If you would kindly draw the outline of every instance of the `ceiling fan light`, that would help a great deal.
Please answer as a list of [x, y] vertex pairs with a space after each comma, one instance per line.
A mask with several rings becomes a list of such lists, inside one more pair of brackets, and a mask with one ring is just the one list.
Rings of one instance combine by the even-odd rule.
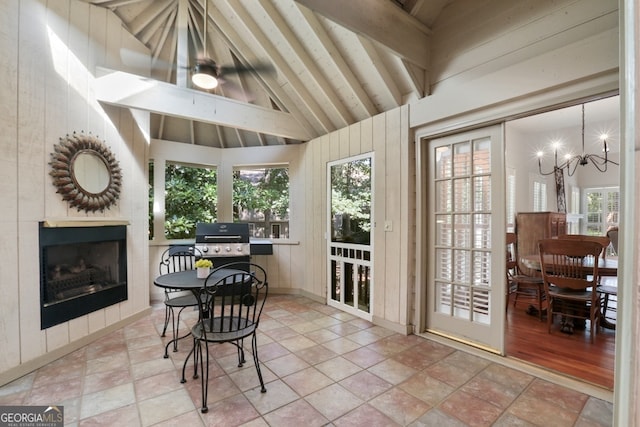
[[212, 66], [205, 64], [198, 64], [194, 67], [194, 71], [192, 75], [192, 82], [197, 86], [204, 89], [215, 89], [218, 85], [218, 80], [216, 76], [216, 70]]

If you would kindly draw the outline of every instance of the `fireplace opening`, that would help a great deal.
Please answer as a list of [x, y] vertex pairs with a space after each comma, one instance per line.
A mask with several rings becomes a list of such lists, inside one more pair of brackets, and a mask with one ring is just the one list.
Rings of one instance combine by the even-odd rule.
[[45, 329], [117, 303], [127, 299], [127, 282], [126, 225], [73, 227], [47, 227], [44, 223], [40, 223], [40, 277], [41, 329]]

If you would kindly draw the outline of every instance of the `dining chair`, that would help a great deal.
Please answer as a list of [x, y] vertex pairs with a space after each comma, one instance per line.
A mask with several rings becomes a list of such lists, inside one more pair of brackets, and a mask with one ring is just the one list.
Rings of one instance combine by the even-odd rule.
[[[200, 313], [198, 322], [192, 327], [191, 334], [194, 340], [193, 358], [194, 362], [194, 378], [198, 377], [198, 365], [201, 372], [202, 404], [201, 412], [208, 412], [207, 400], [209, 375], [209, 344], [230, 343], [236, 347], [238, 359], [238, 367], [242, 367], [245, 363], [244, 340], [250, 338], [252, 354], [262, 393], [266, 392], [259, 361], [256, 332], [268, 292], [267, 274], [263, 268], [253, 263], [239, 262], [219, 267], [210, 274], [200, 292]], [[209, 280], [216, 276], [216, 271], [230, 271], [221, 278]], [[188, 357], [183, 367], [183, 381], [186, 364]]]
[[[610, 308], [610, 302], [617, 302], [617, 276], [604, 276], [600, 275], [598, 279], [598, 291], [600, 292], [602, 299], [602, 314], [606, 321], [608, 321], [607, 312]], [[557, 237], [562, 239], [581, 240], [595, 241], [601, 244], [603, 249], [601, 255], [602, 259], [606, 259], [606, 254], [609, 247], [611, 244], [613, 247], [613, 241], [610, 234], [612, 230], [609, 230], [605, 236], [591, 235], [562, 235]], [[616, 244], [613, 252], [617, 254], [617, 227], [615, 231]], [[614, 323], [609, 322], [612, 326]]]
[[[582, 319], [590, 321], [590, 327], [591, 343], [595, 341], [595, 333], [599, 323], [601, 304], [600, 295], [597, 286], [599, 276], [597, 260], [602, 251], [602, 245], [596, 241], [560, 239], [545, 239], [538, 242], [541, 268], [547, 302], [547, 314], [548, 332], [551, 333], [554, 315], [562, 315], [563, 321], [568, 320]], [[574, 332], [570, 322], [562, 325], [569, 328], [569, 332]]]
[[556, 237], [559, 239], [575, 240], [584, 241], [593, 241], [599, 243], [602, 247], [602, 251], [600, 255], [605, 260], [608, 247], [611, 243], [611, 239], [605, 235], [594, 235], [572, 234], [564, 234]]
[[[168, 347], [173, 343], [173, 351], [177, 353], [178, 349], [180, 315], [185, 308], [191, 307], [196, 308], [198, 305], [198, 300], [192, 292], [179, 289], [165, 288], [165, 316], [162, 337], [166, 337], [166, 331], [170, 322], [172, 326], [172, 339], [165, 348], [165, 353], [164, 357], [168, 358]], [[159, 265], [159, 274], [161, 275], [188, 270], [194, 270], [196, 260], [202, 257], [201, 251], [191, 246], [173, 246], [163, 252]]]
[[542, 277], [531, 276], [524, 273], [519, 264], [517, 246], [517, 234], [508, 231], [506, 237], [507, 248], [506, 275], [507, 273], [508, 298], [510, 292], [514, 294], [514, 299], [513, 304], [515, 308], [519, 300], [529, 303], [529, 307], [533, 307], [536, 310], [527, 309], [530, 314], [537, 314], [540, 321], [543, 319], [543, 303], [546, 299], [545, 297], [544, 286]]

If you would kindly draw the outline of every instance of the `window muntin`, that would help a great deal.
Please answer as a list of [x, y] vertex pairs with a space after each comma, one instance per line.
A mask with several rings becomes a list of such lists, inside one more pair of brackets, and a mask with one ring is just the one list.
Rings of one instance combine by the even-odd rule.
[[289, 239], [289, 217], [290, 207], [289, 184], [289, 168], [284, 166], [277, 167], [239, 167], [234, 169], [233, 176], [233, 216], [234, 222], [244, 222], [249, 223], [251, 237], [279, 239]]

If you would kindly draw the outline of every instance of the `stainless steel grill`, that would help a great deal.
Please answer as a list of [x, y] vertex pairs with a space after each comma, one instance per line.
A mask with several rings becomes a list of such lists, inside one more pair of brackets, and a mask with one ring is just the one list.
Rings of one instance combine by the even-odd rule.
[[216, 267], [232, 262], [249, 262], [251, 251], [249, 235], [249, 226], [245, 223], [198, 223], [196, 226], [196, 234], [195, 247], [202, 255], [205, 258], [211, 259]]

